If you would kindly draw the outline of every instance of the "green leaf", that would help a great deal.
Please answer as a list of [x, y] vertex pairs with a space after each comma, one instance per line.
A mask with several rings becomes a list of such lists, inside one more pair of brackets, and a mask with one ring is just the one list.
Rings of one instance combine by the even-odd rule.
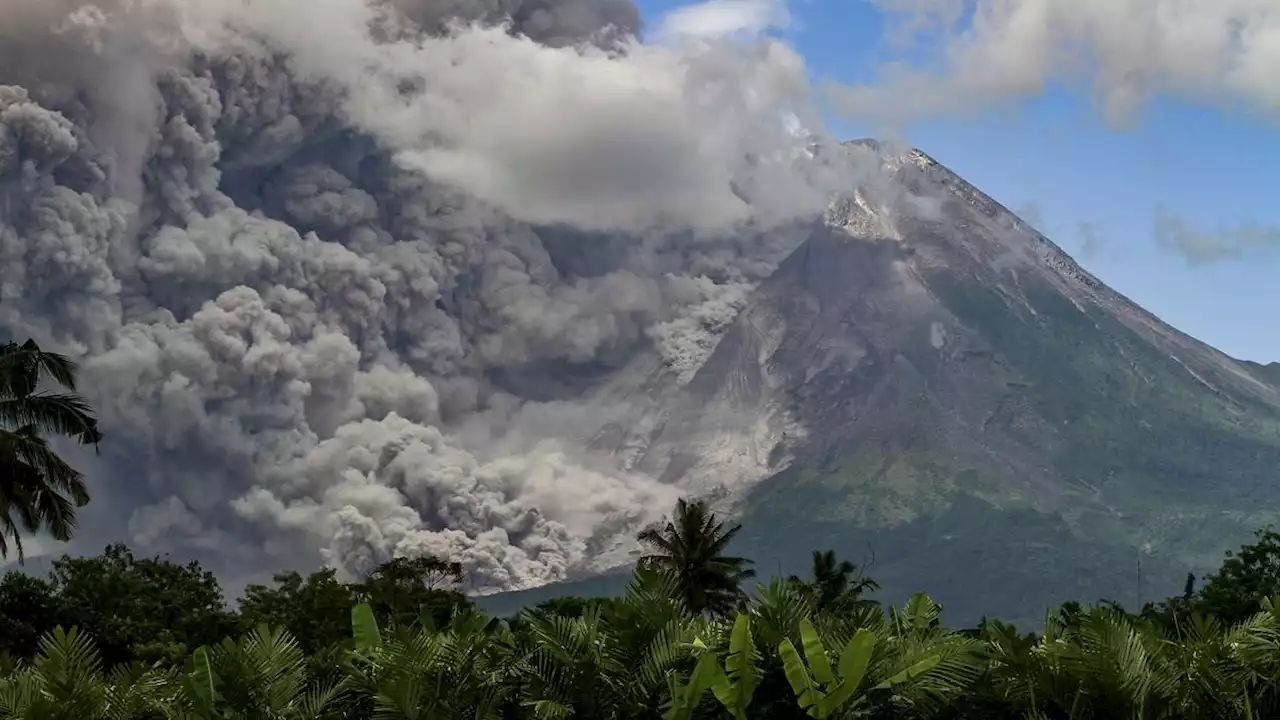
[[714, 653], [707, 651], [700, 656], [688, 684], [685, 689], [685, 703], [692, 710], [704, 693], [715, 685], [720, 682], [724, 674]]
[[824, 697], [819, 699], [817, 706], [821, 717], [829, 717], [842, 707], [854, 694], [857, 688], [855, 684], [848, 682], [842, 682], [829, 694]]
[[876, 641], [876, 635], [871, 630], [864, 628], [858, 630], [846, 645], [841, 654], [838, 667], [840, 676], [842, 681], [856, 687], [861, 684], [872, 657]]
[[198, 714], [207, 717], [212, 716], [220, 696], [218, 690], [219, 679], [211, 664], [209, 653], [207, 647], [201, 645], [194, 653], [192, 657], [193, 669], [188, 681], [194, 703]]
[[377, 622], [371, 607], [366, 603], [361, 603], [352, 607], [351, 613], [353, 634], [356, 650], [362, 653], [366, 653], [382, 645], [381, 637]]
[[921, 660], [889, 678], [879, 685], [878, 688], [887, 689], [894, 685], [899, 685], [916, 679], [928, 672], [938, 665], [941, 660], [940, 656], [934, 655]]
[[730, 639], [729, 655], [726, 659], [725, 672], [718, 676], [712, 689], [718, 700], [737, 718], [746, 719], [746, 710], [749, 706], [759, 681], [759, 673], [755, 663], [755, 650], [751, 635], [750, 616], [744, 612], [737, 615]]
[[694, 646], [703, 649], [687, 684], [681, 685], [674, 673], [669, 682], [671, 697], [667, 710], [664, 714], [664, 720], [689, 720], [704, 693], [719, 681], [723, 673], [713, 652], [705, 650], [705, 646], [700, 639], [695, 639]]
[[779, 653], [783, 661], [784, 673], [795, 694], [800, 708], [813, 717], [821, 717], [817, 705], [824, 695], [814, 684], [804, 663], [796, 649], [789, 639], [784, 639], [779, 645]]
[[820, 684], [825, 685], [831, 684], [835, 679], [831, 665], [824, 646], [820, 637], [808, 618], [801, 618], [799, 626], [805, 657], [812, 671], [813, 678]]
[[929, 629], [939, 618], [941, 609], [926, 593], [916, 593], [910, 599], [904, 611], [910, 622], [911, 627], [915, 630], [920, 631]]

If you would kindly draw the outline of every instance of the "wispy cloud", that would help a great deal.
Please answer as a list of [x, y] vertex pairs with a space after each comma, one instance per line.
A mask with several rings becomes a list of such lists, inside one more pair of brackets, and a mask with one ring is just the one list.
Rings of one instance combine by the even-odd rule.
[[1211, 229], [1196, 228], [1176, 215], [1164, 209], [1158, 209], [1154, 221], [1154, 233], [1159, 244], [1176, 250], [1191, 263], [1198, 264], [1243, 258], [1251, 252], [1280, 249], [1280, 228], [1251, 224]]
[[658, 35], [660, 39], [699, 38], [707, 39], [734, 36], [756, 37], [768, 29], [785, 27], [792, 21], [785, 0], [706, 0], [699, 3], [678, 7], [664, 16], [658, 26]]
[[1092, 260], [1098, 258], [1104, 249], [1104, 241], [1100, 226], [1097, 222], [1081, 221], [1077, 224], [1078, 239], [1081, 256], [1084, 260]]

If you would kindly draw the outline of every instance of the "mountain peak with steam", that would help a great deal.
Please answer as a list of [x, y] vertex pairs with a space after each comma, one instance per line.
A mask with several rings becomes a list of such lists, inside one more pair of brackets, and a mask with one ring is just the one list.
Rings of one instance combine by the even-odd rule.
[[1188, 572], [1215, 568], [1222, 552], [1280, 516], [1271, 509], [1280, 504], [1280, 390], [1265, 370], [1236, 361], [1167, 325], [1094, 277], [1037, 230], [922, 151], [862, 139], [843, 145], [849, 153], [877, 153], [890, 181], [859, 185], [832, 205], [824, 223], [751, 294], [710, 355], [679, 393], [667, 395], [624, 443], [643, 471], [712, 498], [746, 525], [736, 550], [771, 571], [804, 572], [810, 550], [831, 548], [852, 559], [875, 557], [871, 572], [894, 602], [917, 589], [936, 594], [958, 621], [976, 620], [980, 612], [1035, 622], [1045, 607], [1067, 600], [1109, 598], [1133, 603], [1176, 590]]

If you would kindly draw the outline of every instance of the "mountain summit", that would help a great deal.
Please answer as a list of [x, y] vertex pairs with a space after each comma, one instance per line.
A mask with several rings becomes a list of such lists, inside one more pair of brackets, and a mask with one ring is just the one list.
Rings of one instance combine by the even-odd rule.
[[870, 573], [884, 585], [884, 598], [897, 603], [913, 590], [926, 590], [946, 604], [951, 621], [973, 621], [983, 612], [1012, 620], [1036, 621], [1047, 607], [1068, 599], [1136, 602], [1174, 592], [1188, 573], [1217, 567], [1223, 552], [1280, 515], [1280, 391], [1264, 368], [1240, 363], [1169, 326], [1099, 281], [1028, 224], [921, 151], [894, 152], [870, 140], [846, 144], [847, 152], [875, 154], [895, 182], [862, 187], [833, 205], [825, 221], [756, 291], [693, 377], [658, 403], [649, 419], [624, 433], [604, 433], [596, 445], [631, 454], [637, 468], [717, 498], [746, 525], [734, 553], [755, 558], [763, 573], [805, 571], [810, 550], [830, 548], [854, 560], [875, 557]]

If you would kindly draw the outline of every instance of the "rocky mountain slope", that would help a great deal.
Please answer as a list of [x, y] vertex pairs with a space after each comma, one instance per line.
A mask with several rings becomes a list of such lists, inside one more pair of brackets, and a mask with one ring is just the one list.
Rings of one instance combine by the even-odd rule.
[[[1062, 599], [1136, 601], [1177, 590], [1188, 572], [1209, 569], [1255, 528], [1280, 518], [1280, 396], [1274, 371], [1241, 363], [1179, 332], [1098, 281], [1035, 229], [921, 151], [896, 152], [866, 140], [847, 146], [850, 153], [877, 153], [897, 183], [859, 189], [833, 206], [824, 224], [759, 287], [710, 355], [686, 384], [640, 383], [641, 371], [613, 390], [651, 404], [645, 422], [601, 432], [595, 446], [625, 455], [633, 466], [717, 499], [746, 525], [738, 551], [757, 560], [762, 574], [804, 572], [810, 550], [831, 548], [855, 560], [875, 557], [871, 573], [886, 586], [882, 598], [898, 602], [913, 590], [927, 590], [946, 604], [951, 621], [973, 621], [982, 613], [1030, 622]], [[573, 589], [541, 588], [537, 598]]]

